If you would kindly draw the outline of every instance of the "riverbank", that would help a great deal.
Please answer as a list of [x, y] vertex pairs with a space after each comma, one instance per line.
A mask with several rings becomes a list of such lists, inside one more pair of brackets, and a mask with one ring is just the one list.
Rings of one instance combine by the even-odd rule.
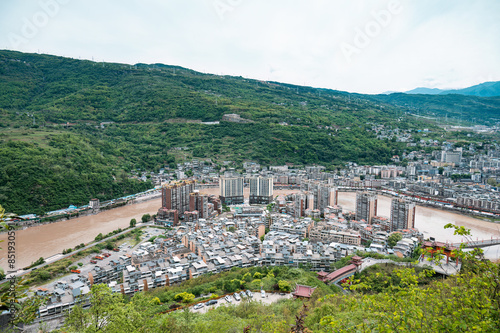
[[[161, 198], [161, 191], [159, 194], [157, 193], [150, 195], [142, 196], [123, 202], [117, 203], [111, 206], [106, 206], [101, 209], [94, 210], [90, 209], [85, 210], [72, 214], [68, 214], [65, 216], [55, 220], [45, 221], [44, 222], [28, 223], [14, 226], [15, 230], [23, 230], [30, 227], [39, 226], [71, 220], [91, 215], [96, 215], [103, 212], [121, 207], [126, 205], [142, 203], [147, 201], [156, 199]], [[0, 234], [8, 232], [5, 230], [0, 232]]]
[[[156, 214], [161, 205], [161, 198], [157, 198], [151, 200], [143, 201], [136, 204], [127, 205], [95, 214], [43, 225], [38, 225], [22, 230], [15, 231], [15, 241], [16, 269], [28, 266], [34, 261], [40, 257], [49, 257], [55, 254], [60, 253], [65, 249], [72, 248], [76, 245], [82, 243], [88, 243], [94, 240], [99, 233], [106, 234], [116, 229], [129, 227], [131, 218], [134, 218], [139, 221], [144, 214]], [[0, 250], [0, 258], [7, 258], [6, 246]], [[0, 240], [7, 240], [7, 234], [0, 235]], [[0, 265], [4, 269], [6, 264], [3, 260]]]
[[[16, 264], [17, 268], [26, 266], [40, 257], [48, 257], [61, 252], [65, 249], [72, 248], [77, 244], [90, 242], [100, 233], [105, 234], [116, 229], [128, 227], [131, 219], [140, 220], [143, 214], [156, 214], [161, 205], [161, 198], [142, 198], [141, 201], [95, 214], [43, 225], [38, 225], [22, 230], [16, 230]], [[440, 241], [458, 242], [463, 241], [462, 237], [453, 235], [452, 229], [444, 229], [444, 225], [450, 223], [471, 229], [474, 239], [488, 239], [492, 237], [500, 237], [500, 225], [472, 217], [434, 208], [417, 206], [416, 213], [416, 226], [426, 237], [434, 237]], [[347, 211], [355, 211], [355, 192], [339, 192], [339, 204]], [[390, 217], [390, 203], [392, 198], [379, 195], [378, 207], [378, 215]], [[485, 249], [488, 258], [493, 259], [500, 257], [500, 245]], [[219, 195], [219, 188], [201, 188], [199, 193]], [[275, 190], [275, 195], [295, 193], [299, 190]], [[5, 246], [0, 252], [0, 258], [7, 258]], [[8, 235], [2, 234], [0, 240], [6, 240]], [[0, 266], [5, 267], [7, 262], [1, 261]], [[244, 193], [248, 197], [249, 189], [245, 188]]]

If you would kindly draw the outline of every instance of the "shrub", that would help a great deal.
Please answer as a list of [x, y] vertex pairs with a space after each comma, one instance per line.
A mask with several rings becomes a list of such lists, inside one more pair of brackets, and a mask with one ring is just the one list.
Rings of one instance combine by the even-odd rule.
[[184, 292], [182, 293], [178, 293], [180, 294], [175, 295], [174, 300], [179, 301], [181, 301], [185, 303], [190, 303], [194, 301], [195, 295], [190, 293]]
[[39, 280], [45, 281], [50, 279], [51, 275], [48, 271], [42, 270], [38, 272], [38, 276]]
[[280, 291], [289, 292], [291, 291], [291, 285], [288, 281], [282, 280], [281, 279], [278, 283], [278, 286]]

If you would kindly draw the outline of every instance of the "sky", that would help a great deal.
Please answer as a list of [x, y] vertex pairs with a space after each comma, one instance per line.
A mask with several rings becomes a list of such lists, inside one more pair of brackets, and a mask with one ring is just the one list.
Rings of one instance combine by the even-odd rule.
[[420, 87], [448, 89], [462, 88], [488, 81], [500, 81], [500, 1], [496, 0], [303, 0], [23, 0], [1, 0], [0, 5], [0, 49], [49, 54], [97, 61], [125, 63], [161, 63], [180, 66], [206, 73], [240, 76], [261, 80], [274, 81], [361, 93], [380, 93], [390, 91], [405, 91]]

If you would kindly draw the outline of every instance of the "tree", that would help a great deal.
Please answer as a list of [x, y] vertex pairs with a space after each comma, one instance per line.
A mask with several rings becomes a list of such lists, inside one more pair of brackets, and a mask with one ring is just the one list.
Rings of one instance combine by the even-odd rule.
[[136, 293], [129, 302], [125, 303], [123, 297], [120, 293], [113, 293], [107, 285], [103, 284], [96, 284], [92, 286], [90, 294], [90, 303], [93, 305], [87, 310], [83, 310], [80, 305], [74, 306], [69, 313], [65, 322], [65, 330], [69, 332], [82, 333], [107, 332], [155, 332], [155, 321], [151, 320], [154, 309], [153, 305], [158, 304], [158, 299], [149, 297], [142, 293]]
[[287, 281], [283, 280], [281, 280], [278, 282], [279, 290], [285, 292], [290, 292], [292, 287], [291, 288], [291, 284]]
[[46, 262], [45, 261], [43, 257], [41, 257], [33, 263], [32, 264], [30, 267], [34, 267], [42, 264]]
[[106, 331], [107, 326], [110, 322], [114, 312], [123, 304], [122, 295], [112, 293], [109, 287], [103, 284], [94, 284], [90, 294], [90, 302], [92, 305], [89, 310], [83, 311], [81, 307], [78, 305], [73, 308], [69, 314], [66, 325], [68, 330], [74, 332], [85, 332]]
[[27, 297], [26, 289], [23, 285], [25, 281], [23, 278], [10, 278], [10, 290], [0, 295], [0, 309], [4, 310], [7, 308], [10, 310], [11, 314], [10, 322], [15, 325], [20, 324], [30, 324], [37, 316], [39, 307], [46, 303], [46, 298], [37, 296]]
[[174, 300], [179, 301], [181, 301], [185, 303], [191, 303], [194, 301], [195, 297], [195, 295], [191, 293], [183, 292], [182, 293], [176, 294], [174, 298]]
[[144, 214], [141, 219], [143, 223], [144, 223], [148, 222], [151, 218], [151, 215], [149, 214]]
[[[477, 248], [470, 251], [464, 251], [465, 244], [462, 244], [459, 249], [454, 250], [452, 254], [462, 262], [462, 269], [460, 273], [441, 279], [427, 282], [433, 271], [425, 270], [418, 273], [412, 268], [398, 268], [391, 273], [396, 278], [388, 280], [390, 283], [383, 292], [373, 293], [370, 284], [356, 279], [350, 288], [354, 293], [351, 298], [338, 295], [328, 295], [316, 313], [324, 313], [316, 320], [316, 328], [322, 331], [349, 332], [362, 331], [371, 332], [375, 331], [380, 332], [489, 332], [500, 331], [500, 319], [497, 314], [500, 309], [500, 276], [499, 265], [485, 260], [481, 249]], [[444, 228], [455, 228], [455, 234], [466, 237], [470, 236], [470, 231], [462, 226], [448, 225]], [[342, 307], [342, 311], [334, 311], [338, 306]], [[368, 293], [359, 294], [360, 290]]]
[[248, 273], [244, 274], [242, 278], [247, 282], [251, 282], [252, 278], [252, 276], [250, 272], [246, 272]]
[[137, 222], [135, 218], [132, 218], [130, 221], [130, 228], [131, 228], [135, 227]]
[[[5, 222], [7, 218], [11, 218], [16, 217], [18, 216], [14, 214], [6, 214], [4, 209], [1, 204], [0, 207], [0, 231], [4, 230], [2, 229], [8, 229], [6, 230], [10, 231], [12, 227], [9, 227], [6, 222]], [[3, 242], [3, 240], [0, 240], [0, 242]], [[0, 249], [2, 249], [1, 246]], [[10, 235], [10, 232], [9, 233]]]
[[388, 237], [387, 242], [389, 247], [392, 248], [402, 239], [402, 234], [398, 232], [394, 232]]

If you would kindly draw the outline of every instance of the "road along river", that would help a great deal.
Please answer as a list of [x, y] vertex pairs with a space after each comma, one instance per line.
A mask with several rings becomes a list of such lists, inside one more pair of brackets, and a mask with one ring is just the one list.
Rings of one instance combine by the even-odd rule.
[[[46, 258], [61, 252], [65, 249], [72, 248], [77, 244], [90, 242], [100, 233], [105, 234], [116, 229], [128, 227], [130, 221], [133, 217], [139, 221], [143, 214], [155, 214], [161, 205], [160, 198], [120, 207], [94, 215], [86, 216], [74, 219], [32, 227], [16, 231], [16, 268], [23, 268], [40, 257]], [[457, 242], [462, 241], [462, 237], [453, 235], [452, 230], [443, 228], [448, 222], [471, 229], [474, 239], [487, 239], [500, 237], [500, 224], [491, 223], [471, 217], [437, 209], [417, 206], [416, 213], [416, 227], [427, 237], [434, 237], [438, 240]], [[339, 192], [339, 203], [345, 211], [353, 211], [355, 206], [355, 192]], [[378, 195], [378, 215], [389, 217], [391, 198]], [[0, 245], [0, 266], [6, 270], [7, 266], [7, 234], [0, 234], [0, 240], [5, 240]], [[495, 259], [500, 257], [500, 246], [494, 246], [486, 249], [487, 257]], [[200, 189], [201, 193], [219, 195], [219, 188]], [[275, 195], [292, 193], [296, 190], [275, 190]], [[248, 197], [248, 187], [243, 194]]]

